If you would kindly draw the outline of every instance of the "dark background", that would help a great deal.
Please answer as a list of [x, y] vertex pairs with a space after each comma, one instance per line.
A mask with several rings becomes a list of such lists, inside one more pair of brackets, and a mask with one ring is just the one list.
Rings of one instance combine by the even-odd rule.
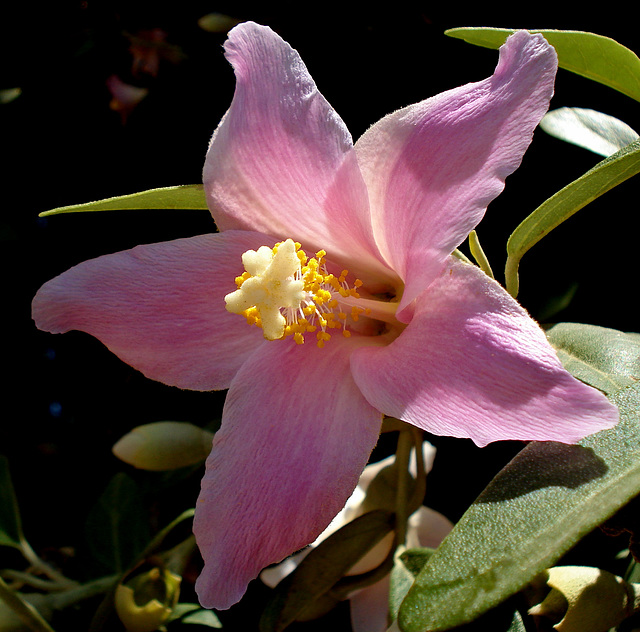
[[[367, 127], [388, 112], [466, 82], [483, 79], [493, 71], [498, 54], [446, 36], [443, 30], [457, 26], [492, 26], [586, 30], [609, 36], [637, 52], [640, 48], [634, 25], [609, 3], [606, 14], [562, 17], [541, 11], [454, 10], [451, 3], [391, 3], [380, 9], [369, 4], [262, 3], [260, 10], [244, 2], [96, 2], [89, 0], [18, 6], [2, 22], [2, 89], [21, 87], [21, 96], [0, 108], [4, 203], [0, 211], [3, 293], [4, 366], [0, 452], [9, 457], [29, 539], [39, 548], [73, 546], [81, 538], [84, 515], [114, 473], [126, 468], [111, 455], [111, 445], [133, 426], [158, 420], [181, 420], [206, 425], [219, 418], [223, 394], [184, 392], [149, 381], [114, 357], [92, 337], [74, 332], [59, 337], [36, 331], [30, 318], [30, 300], [42, 283], [82, 260], [145, 243], [204, 233], [214, 228], [206, 211], [139, 211], [73, 214], [41, 219], [37, 214], [51, 208], [157, 187], [198, 182], [209, 138], [233, 97], [234, 79], [221, 47], [226, 35], [202, 30], [196, 21], [212, 11], [269, 25], [300, 52], [319, 87], [357, 139]], [[553, 318], [637, 331], [637, 284], [633, 279], [638, 225], [635, 181], [629, 181], [579, 213], [525, 256], [521, 270], [521, 300], [535, 317], [545, 313], [549, 300], [577, 287], [573, 302]], [[478, 233], [499, 280], [503, 279], [506, 239], [517, 224], [544, 200], [597, 163], [600, 157], [537, 132], [521, 169], [508, 179], [505, 192], [491, 205]], [[521, 446], [507, 442], [479, 450], [467, 441], [433, 437], [439, 451], [426, 502], [455, 521], [494, 474]], [[611, 114], [640, 130], [639, 105], [624, 95], [560, 70], [552, 108], [568, 105], [593, 108]], [[172, 59], [162, 59], [157, 76], [133, 72], [128, 35], [155, 28], [164, 30]], [[109, 107], [111, 97], [104, 82], [113, 74], [150, 91], [125, 121]], [[183, 490], [177, 505], [190, 507], [198, 490], [192, 480]]]

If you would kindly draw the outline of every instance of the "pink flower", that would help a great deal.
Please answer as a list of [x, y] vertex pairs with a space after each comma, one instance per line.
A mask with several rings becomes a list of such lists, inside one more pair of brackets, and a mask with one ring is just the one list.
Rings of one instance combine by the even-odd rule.
[[[575, 380], [563, 368], [540, 328], [495, 281], [450, 255], [480, 221], [489, 202], [503, 189], [505, 177], [516, 169], [552, 94], [557, 57], [542, 37], [519, 31], [505, 43], [494, 75], [394, 112], [371, 127], [355, 145], [340, 118], [318, 91], [299, 55], [267, 27], [245, 22], [231, 31], [224, 50], [238, 77], [233, 103], [213, 136], [204, 167], [205, 191], [220, 233], [143, 246], [82, 263], [44, 285], [34, 300], [34, 317], [39, 328], [56, 333], [78, 328], [99, 338], [118, 356], [151, 378], [177, 387], [203, 390], [228, 388], [222, 426], [215, 438], [196, 511], [195, 534], [206, 565], [196, 585], [202, 605], [224, 609], [237, 602], [258, 572], [316, 539], [349, 498], [377, 440], [383, 414], [398, 417], [432, 433], [472, 438], [479, 446], [500, 439], [573, 441], [617, 423], [617, 411], [600, 393]], [[326, 249], [308, 263], [288, 238], [297, 240], [309, 254]], [[229, 307], [264, 325], [264, 331], [225, 309]], [[321, 277], [315, 286], [309, 268]], [[318, 332], [325, 347], [315, 345]], [[343, 267], [351, 271], [339, 281]]]

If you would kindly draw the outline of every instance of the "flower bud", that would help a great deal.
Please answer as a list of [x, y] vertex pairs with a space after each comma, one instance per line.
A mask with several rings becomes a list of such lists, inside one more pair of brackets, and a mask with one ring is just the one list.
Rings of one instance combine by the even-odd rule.
[[182, 422], [163, 421], [138, 426], [119, 440], [113, 447], [113, 453], [121, 460], [140, 469], [155, 471], [164, 471], [194, 465], [205, 460], [210, 451], [213, 434], [190, 423]]
[[635, 586], [629, 584], [619, 577], [597, 568], [572, 566], [552, 567], [546, 571], [546, 584], [552, 589], [542, 602], [530, 608], [529, 614], [547, 617], [556, 622], [553, 628], [559, 632], [607, 632], [633, 613]]
[[181, 577], [158, 567], [154, 567], [149, 570], [138, 574], [134, 571], [131, 575], [117, 586], [115, 594], [115, 607], [119, 617], [128, 632], [153, 632], [168, 619], [179, 598]]

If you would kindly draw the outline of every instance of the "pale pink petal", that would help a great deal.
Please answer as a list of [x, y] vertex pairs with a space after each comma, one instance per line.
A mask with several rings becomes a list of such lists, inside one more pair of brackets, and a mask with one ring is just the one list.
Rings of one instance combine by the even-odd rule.
[[[381, 252], [390, 265], [406, 283], [399, 309], [400, 313], [440, 272], [448, 255], [461, 243], [482, 218], [488, 204], [502, 191], [505, 178], [518, 167], [538, 122], [547, 110], [552, 93], [556, 66], [556, 53], [540, 35], [532, 36], [523, 31], [512, 36], [500, 50], [500, 59], [494, 75], [486, 80], [457, 88], [388, 115], [368, 130], [356, 143], [356, 150], [369, 192], [374, 232]], [[399, 314], [402, 321], [410, 320], [409, 314]]]
[[474, 266], [463, 263], [451, 257], [440, 277], [418, 298], [414, 318], [401, 335], [387, 347], [358, 349], [352, 357], [352, 367], [355, 380], [370, 403], [384, 413], [404, 420], [435, 434], [471, 438], [480, 446], [496, 440], [551, 440], [572, 443], [585, 436], [614, 425], [618, 419], [617, 409], [601, 393], [577, 380], [565, 371], [541, 329], [503, 289]]
[[423, 546], [421, 547], [437, 548], [445, 537], [449, 534], [454, 525], [446, 516], [426, 506], [421, 506], [409, 519], [409, 527], [407, 535], [407, 546], [412, 547]]
[[213, 136], [206, 159], [203, 176], [209, 206], [220, 230], [235, 229], [257, 230], [283, 239], [291, 237], [313, 250], [326, 249], [332, 260], [343, 264], [350, 262], [353, 273], [378, 272], [388, 278], [397, 279], [380, 260], [371, 231], [367, 192], [359, 169], [350, 134], [339, 116], [320, 93], [297, 52], [269, 28], [248, 21], [231, 30], [225, 46], [226, 56], [234, 67], [237, 83], [233, 102]]
[[196, 510], [194, 530], [205, 564], [196, 586], [202, 606], [224, 609], [242, 598], [248, 583], [267, 565], [276, 563], [311, 542], [323, 531], [349, 498], [377, 440], [382, 417], [361, 395], [349, 372], [349, 354], [367, 341], [363, 337], [353, 336], [331, 341], [321, 350], [311, 343], [298, 346], [288, 339], [266, 343], [242, 366], [230, 388], [223, 413], [223, 424], [214, 441]]
[[388, 629], [389, 606], [390, 574], [386, 574], [382, 579], [350, 596], [350, 613], [352, 632], [384, 632]]
[[33, 300], [33, 316], [38, 328], [54, 333], [63, 333], [73, 329], [87, 332], [100, 340], [120, 358], [152, 379], [171, 385], [194, 390], [214, 390], [226, 388], [243, 362], [263, 341], [262, 330], [248, 325], [244, 319], [225, 310], [224, 295], [236, 289], [234, 278], [243, 272], [241, 256], [244, 251], [261, 246], [266, 238], [258, 233], [232, 231], [222, 234], [213, 234], [141, 246], [81, 263], [45, 284]]

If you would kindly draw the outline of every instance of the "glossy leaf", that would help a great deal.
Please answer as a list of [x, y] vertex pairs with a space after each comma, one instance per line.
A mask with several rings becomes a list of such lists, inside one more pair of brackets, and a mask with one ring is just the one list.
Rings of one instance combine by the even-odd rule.
[[84, 203], [60, 207], [40, 213], [41, 217], [65, 213], [99, 211], [157, 209], [181, 209], [194, 210], [207, 209], [204, 192], [202, 184], [195, 185], [185, 185], [152, 189], [127, 195], [120, 196]]
[[620, 389], [630, 386], [640, 381], [640, 340], [637, 335], [630, 335], [616, 330], [593, 325], [570, 323], [560, 323], [546, 330], [547, 337], [555, 349], [565, 368], [577, 378], [609, 395]]
[[540, 126], [544, 131], [553, 136], [601, 155], [607, 157], [622, 149], [639, 138], [638, 134], [627, 124], [614, 117], [591, 109], [563, 107], [549, 112], [542, 119]]
[[314, 608], [314, 602], [323, 598], [346, 574], [355, 563], [389, 532], [393, 529], [394, 521], [393, 513], [381, 510], [369, 512], [347, 524], [318, 545], [304, 558], [295, 571], [283, 579], [274, 589], [274, 593], [263, 614], [260, 624], [260, 632], [279, 632]]
[[616, 392], [609, 398], [620, 408], [621, 420], [616, 427], [588, 437], [575, 446], [551, 442], [533, 442], [521, 451], [496, 477], [468, 510], [418, 576], [400, 609], [399, 624], [404, 632], [440, 631], [473, 620], [523, 588], [541, 571], [551, 566], [586, 534], [613, 514], [640, 491], [640, 382]]
[[[640, 60], [634, 52], [612, 39], [592, 33], [579, 31], [547, 30], [533, 29], [531, 33], [541, 33], [556, 50], [560, 67], [613, 88], [640, 102]], [[448, 35], [481, 46], [496, 49], [503, 44], [507, 37], [515, 31], [511, 29], [474, 27], [462, 27], [444, 31]]]
[[0, 455], [0, 546], [7, 546], [19, 549], [21, 550], [24, 539], [19, 510], [9, 469], [8, 459], [3, 455]]
[[592, 201], [626, 180], [640, 172], [640, 139], [600, 162], [596, 166], [549, 198], [529, 215], [514, 231], [509, 238], [507, 244], [508, 255], [505, 273], [507, 290], [515, 297], [518, 292], [518, 269], [520, 261], [524, 254], [555, 228]]

